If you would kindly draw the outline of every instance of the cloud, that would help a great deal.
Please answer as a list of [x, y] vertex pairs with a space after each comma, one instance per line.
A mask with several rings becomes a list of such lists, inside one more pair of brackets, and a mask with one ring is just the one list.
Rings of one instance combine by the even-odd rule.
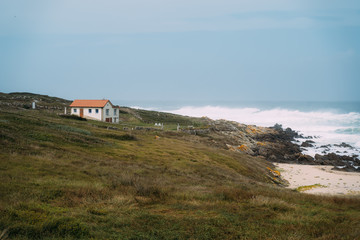
[[254, 0], [250, 1], [240, 0], [227, 0], [223, 1], [209, 0], [184, 0], [180, 1], [168, 0], [136, 0], [120, 1], [110, 0], [106, 1], [94, 0], [81, 0], [43, 1], [39, 0], [27, 1], [13, 1], [7, 0], [0, 3], [0, 33], [4, 34], [19, 33], [81, 34], [86, 34], [158, 32], [205, 31], [219, 31], [253, 29], [284, 28], [298, 28], [324, 26], [331, 24], [354, 25], [360, 25], [360, 18], [359, 14], [360, 4], [350, 0], [338, 2], [339, 1], [277, 0], [272, 1], [264, 0]]

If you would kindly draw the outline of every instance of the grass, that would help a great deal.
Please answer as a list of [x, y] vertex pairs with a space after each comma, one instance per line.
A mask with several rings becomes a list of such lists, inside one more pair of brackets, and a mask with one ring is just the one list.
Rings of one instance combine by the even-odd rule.
[[127, 141], [132, 140], [136, 140], [136, 137], [132, 135], [128, 134], [123, 134], [119, 135], [119, 134], [108, 133], [103, 135], [104, 137], [118, 140]]
[[316, 188], [320, 187], [322, 188], [326, 187], [326, 186], [319, 184], [315, 184], [311, 185], [301, 186], [295, 189], [297, 190], [295, 191], [302, 192]]
[[141, 120], [145, 123], [152, 123], [150, 124], [159, 123], [164, 123], [172, 125], [176, 125], [179, 124], [183, 126], [192, 126], [197, 127], [206, 126], [207, 124], [205, 119], [193, 118], [174, 114], [151, 111], [150, 111], [138, 109], [134, 110]]
[[[206, 136], [195, 136], [168, 130], [124, 130], [118, 125], [64, 118], [48, 111], [14, 110], [0, 110], [0, 233], [6, 231], [7, 239], [214, 239], [357, 239], [360, 235], [360, 200], [357, 196], [329, 197], [304, 194], [279, 187], [273, 180], [272, 164], [261, 159], [207, 145]], [[142, 118], [149, 122], [156, 120], [154, 113], [139, 112]], [[173, 116], [169, 123], [185, 121]], [[123, 123], [130, 125], [140, 123], [131, 121]], [[189, 125], [195, 122], [182, 122]], [[106, 126], [118, 127], [112, 129]]]

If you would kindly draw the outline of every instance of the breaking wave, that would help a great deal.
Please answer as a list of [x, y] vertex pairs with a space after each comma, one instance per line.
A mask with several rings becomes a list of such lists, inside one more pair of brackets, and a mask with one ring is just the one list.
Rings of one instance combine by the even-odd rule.
[[273, 126], [277, 123], [282, 124], [285, 128], [289, 127], [301, 133], [306, 136], [312, 136], [315, 143], [313, 148], [304, 149], [305, 153], [312, 155], [316, 153], [325, 153], [321, 146], [326, 145], [338, 145], [344, 142], [354, 147], [353, 149], [345, 149], [341, 147], [328, 147], [328, 151], [335, 152], [342, 155], [360, 155], [360, 113], [356, 112], [342, 113], [338, 113], [330, 111], [309, 111], [291, 110], [280, 108], [275, 108], [266, 110], [262, 110], [258, 108], [234, 108], [214, 106], [196, 107], [188, 106], [167, 112], [196, 117], [201, 117], [205, 116], [215, 120], [220, 119], [224, 119], [252, 125], [265, 126]]

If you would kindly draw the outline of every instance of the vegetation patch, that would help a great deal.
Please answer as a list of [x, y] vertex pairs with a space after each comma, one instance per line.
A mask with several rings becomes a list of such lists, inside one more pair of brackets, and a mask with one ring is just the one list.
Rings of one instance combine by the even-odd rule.
[[326, 188], [326, 186], [319, 184], [314, 184], [312, 185], [301, 186], [297, 188], [296, 187], [296, 191], [301, 192], [307, 191], [315, 188]]
[[85, 225], [75, 218], [62, 216], [62, 214], [68, 212], [64, 209], [56, 208], [46, 205], [22, 204], [20, 206], [3, 211], [4, 216], [8, 217], [1, 220], [1, 225], [7, 229], [8, 236], [11, 238], [21, 236], [31, 239], [41, 239], [48, 236], [56, 236], [60, 238], [69, 237], [81, 238], [89, 236], [89, 230]]
[[134, 136], [129, 134], [118, 135], [120, 134], [114, 134], [108, 133], [110, 134], [105, 134], [103, 135], [104, 137], [118, 140], [123, 141], [134, 141], [138, 139]]
[[238, 149], [245, 152], [249, 150], [249, 148], [245, 145], [243, 144], [239, 146]]
[[135, 111], [143, 122], [148, 123], [153, 123], [151, 124], [158, 123], [175, 124], [179, 124], [183, 126], [187, 126], [200, 127], [207, 125], [206, 121], [202, 119], [187, 117], [179, 115], [168, 113], [159, 112], [153, 111], [149, 111], [137, 109], [133, 111]]
[[67, 115], [61, 114], [63, 115], [58, 115], [63, 118], [75, 120], [82, 121], [87, 121], [87, 119], [85, 118], [79, 117], [81, 116], [73, 115]]
[[58, 130], [67, 132], [78, 133], [86, 135], [91, 135], [91, 132], [87, 130], [79, 128], [73, 127], [72, 126], [56, 124], [57, 125], [50, 125], [50, 127]]

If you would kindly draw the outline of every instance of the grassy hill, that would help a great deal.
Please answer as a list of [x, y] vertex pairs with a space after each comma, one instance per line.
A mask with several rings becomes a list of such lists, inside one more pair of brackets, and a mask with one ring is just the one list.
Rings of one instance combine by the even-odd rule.
[[[274, 183], [274, 175], [267, 168], [273, 168], [272, 164], [263, 159], [215, 147], [210, 144], [206, 136], [196, 136], [172, 130], [178, 123], [200, 127], [207, 126], [207, 120], [162, 113], [124, 108], [121, 113], [123, 126], [93, 121], [82, 121], [61, 116], [62, 109], [52, 109], [31, 110], [20, 106], [16, 107], [0, 105], [0, 219], [0, 232], [6, 230], [7, 239], [71, 239], [75, 238], [92, 239], [355, 239], [360, 236], [360, 199], [356, 197], [329, 197], [308, 195], [288, 190]], [[169, 127], [164, 130], [155, 129], [131, 130], [131, 126], [153, 126], [153, 122], [164, 122]], [[47, 104], [64, 106], [70, 102], [64, 100], [54, 101], [50, 98]], [[3, 94], [3, 98], [10, 102], [9, 97]]]
[[7, 94], [0, 92], [0, 107], [3, 109], [19, 109], [17, 110], [26, 109], [30, 109], [32, 105], [32, 102], [36, 102], [37, 108], [40, 109], [45, 109], [49, 111], [57, 111], [62, 110], [63, 112], [64, 107], [70, 105], [71, 101], [55, 97], [44, 95], [30, 93], [24, 92], [16, 92]]

